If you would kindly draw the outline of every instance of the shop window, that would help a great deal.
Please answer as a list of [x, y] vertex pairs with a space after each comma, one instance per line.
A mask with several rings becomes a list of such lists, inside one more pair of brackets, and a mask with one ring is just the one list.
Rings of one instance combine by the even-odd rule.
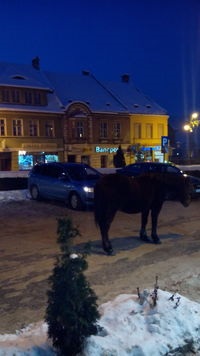
[[11, 153], [6, 152], [2, 152], [2, 154], [0, 151], [0, 170], [3, 171], [7, 171], [11, 170]]
[[19, 170], [28, 170], [32, 168], [33, 164], [33, 155], [20, 153], [18, 156], [18, 162]]
[[22, 136], [22, 120], [20, 119], [17, 119], [13, 120], [13, 136]]
[[68, 162], [76, 162], [76, 155], [68, 155]]
[[54, 162], [58, 162], [58, 155], [56, 154], [45, 154], [45, 163]]
[[86, 155], [82, 155], [84, 156], [81, 156], [81, 163], [87, 164], [90, 165], [90, 156]]
[[38, 120], [30, 120], [29, 123], [29, 134], [30, 136], [34, 136], [34, 137], [38, 136], [38, 130], [39, 132], [38, 125]]
[[101, 155], [101, 168], [107, 168], [108, 158], [106, 155]]

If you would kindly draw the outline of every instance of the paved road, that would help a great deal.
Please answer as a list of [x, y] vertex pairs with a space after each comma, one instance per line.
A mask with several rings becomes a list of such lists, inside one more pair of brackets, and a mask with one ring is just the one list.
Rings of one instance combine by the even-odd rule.
[[200, 221], [199, 216], [200, 200], [193, 201], [187, 209], [175, 202], [166, 202], [160, 215], [158, 232], [162, 241], [162, 245], [144, 244], [139, 240], [138, 235], [141, 216], [118, 213], [111, 227], [110, 234], [115, 252], [114, 256], [108, 257], [102, 251], [99, 232], [94, 223], [92, 211], [82, 212], [74, 212], [54, 203], [36, 202], [27, 199], [23, 201], [11, 201], [0, 204], [0, 226], [1, 230], [0, 247], [1, 258], [0, 263], [0, 281], [1, 285], [0, 292], [0, 333], [11, 332], [33, 322], [43, 320], [46, 307], [46, 292], [48, 288], [47, 280], [52, 270], [56, 255], [59, 251], [56, 241], [57, 218], [68, 215], [72, 217], [74, 223], [79, 229], [81, 236], [75, 239], [75, 244], [80, 250], [85, 242], [91, 241], [92, 252], [88, 259], [89, 268], [86, 273], [88, 280], [98, 296], [99, 304], [107, 301], [122, 293], [131, 293], [136, 292], [137, 287], [144, 288], [152, 288], [157, 274], [160, 288], [172, 291], [176, 291], [192, 299], [200, 302], [200, 271], [199, 267], [200, 253]]

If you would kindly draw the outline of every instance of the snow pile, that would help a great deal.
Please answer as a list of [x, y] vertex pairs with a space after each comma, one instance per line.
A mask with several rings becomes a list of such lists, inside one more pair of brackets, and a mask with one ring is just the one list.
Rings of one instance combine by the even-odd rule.
[[6, 201], [19, 201], [23, 200], [30, 199], [30, 195], [28, 190], [10, 190], [8, 191], [0, 191], [0, 203]]
[[[200, 354], [200, 304], [192, 301], [178, 294], [173, 295], [167, 291], [158, 290], [158, 298], [156, 306], [152, 306], [147, 297], [142, 305], [137, 295], [123, 294], [118, 296], [114, 300], [101, 305], [100, 308], [101, 317], [99, 321], [99, 335], [88, 337], [83, 356], [126, 356], [130, 355], [139, 356], [148, 356], [150, 355], [159, 356], [168, 354], [175, 355], [175, 350], [181, 354], [185, 354], [186, 350], [191, 350]], [[0, 335], [0, 356], [10, 356], [15, 354], [16, 356], [35, 355], [44, 355], [49, 356], [54, 354], [47, 336], [47, 325], [44, 323], [38, 323], [20, 331], [13, 335]]]

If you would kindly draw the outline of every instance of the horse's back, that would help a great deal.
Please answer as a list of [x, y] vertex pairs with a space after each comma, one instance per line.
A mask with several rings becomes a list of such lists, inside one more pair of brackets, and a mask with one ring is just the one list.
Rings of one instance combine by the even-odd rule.
[[130, 214], [134, 213], [138, 213], [147, 207], [151, 208], [150, 207], [155, 196], [154, 192], [155, 184], [149, 176], [137, 177], [129, 177], [116, 173], [103, 176], [97, 183], [95, 187], [94, 202], [95, 221], [97, 222], [101, 219], [105, 218], [106, 212], [107, 211], [113, 212], [119, 210]]

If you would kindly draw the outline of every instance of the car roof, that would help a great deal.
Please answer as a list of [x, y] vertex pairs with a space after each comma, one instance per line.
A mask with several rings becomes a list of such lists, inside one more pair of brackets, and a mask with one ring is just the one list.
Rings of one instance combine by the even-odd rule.
[[[89, 165], [84, 163], [78, 162], [50, 162], [46, 163], [39, 163], [38, 165], [40, 166], [45, 165], [49, 165], [64, 166], [75, 166], [90, 167]], [[93, 168], [92, 166], [91, 168]]]
[[174, 163], [166, 162], [136, 162], [131, 164], [130, 164], [125, 167], [128, 167], [142, 165], [149, 165], [160, 166], [164, 165], [165, 166], [173, 166], [178, 168]]

